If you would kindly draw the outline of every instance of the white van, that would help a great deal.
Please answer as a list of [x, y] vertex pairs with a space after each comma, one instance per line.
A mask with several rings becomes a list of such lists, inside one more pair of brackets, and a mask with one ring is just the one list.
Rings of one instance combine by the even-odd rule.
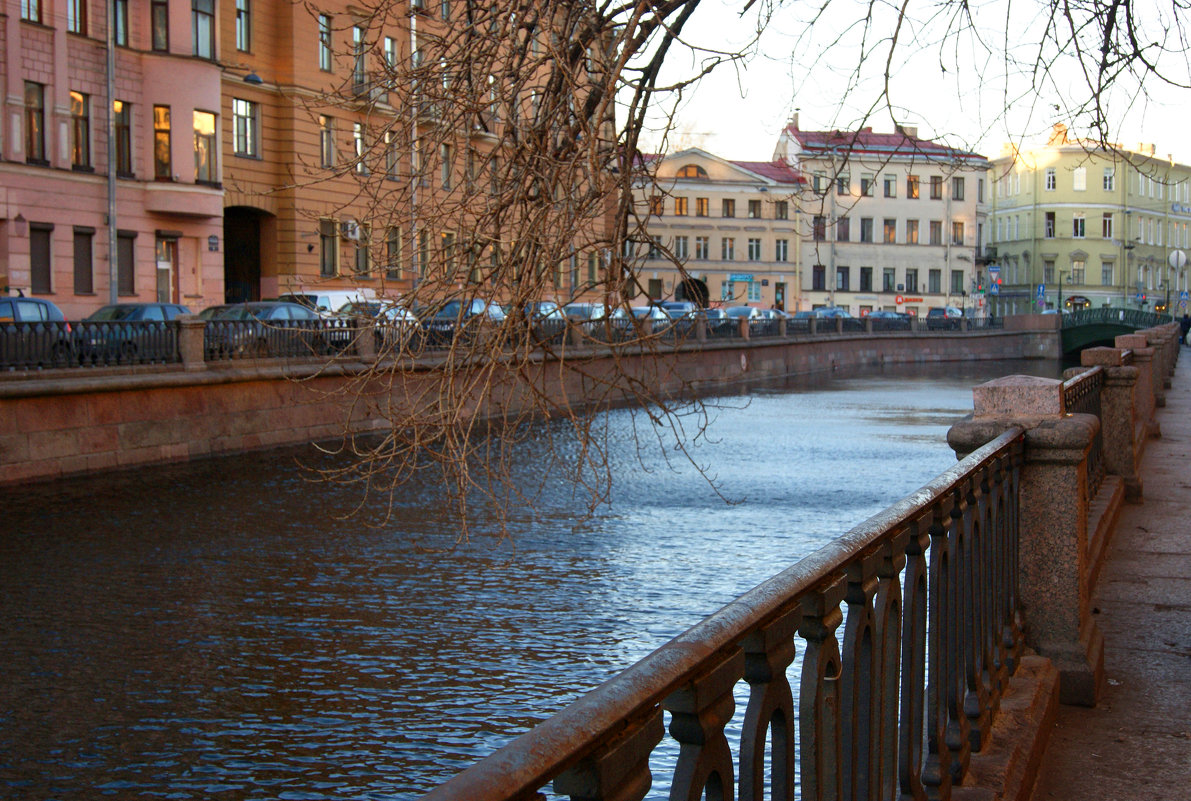
[[375, 299], [375, 292], [372, 288], [344, 289], [326, 289], [295, 291], [282, 294], [278, 297], [278, 301], [296, 303], [310, 308], [322, 316], [332, 316], [348, 303], [357, 303]]

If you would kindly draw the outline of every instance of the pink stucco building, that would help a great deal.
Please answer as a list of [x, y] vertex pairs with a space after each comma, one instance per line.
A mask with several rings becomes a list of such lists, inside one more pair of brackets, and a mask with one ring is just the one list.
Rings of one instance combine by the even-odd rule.
[[[214, 0], [113, 0], [116, 19], [114, 90], [110, 101], [107, 89], [107, 4], [96, 0], [5, 0], [5, 14], [0, 17], [0, 72], [5, 90], [0, 102], [0, 294], [23, 294], [51, 299], [71, 318], [78, 318], [109, 302], [112, 272], [120, 301], [177, 301], [197, 309], [223, 300], [223, 204], [220, 118], [221, 101]], [[109, 223], [108, 171], [116, 170], [116, 218]], [[110, 270], [110, 240], [113, 226], [116, 234], [116, 270]], [[114, 123], [109, 130], [108, 105], [113, 109]]]

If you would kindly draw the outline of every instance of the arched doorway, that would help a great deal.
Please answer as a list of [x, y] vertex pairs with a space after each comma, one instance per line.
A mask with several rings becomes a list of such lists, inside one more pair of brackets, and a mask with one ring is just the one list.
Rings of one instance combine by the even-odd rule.
[[705, 282], [696, 278], [688, 276], [679, 282], [675, 290], [675, 300], [692, 302], [701, 308], [707, 308], [709, 301], [709, 291]]
[[224, 209], [224, 290], [225, 302], [257, 301], [262, 298], [262, 274], [276, 272], [264, 268], [274, 260], [269, 257], [276, 250], [274, 216], [268, 212], [247, 206], [232, 206]]

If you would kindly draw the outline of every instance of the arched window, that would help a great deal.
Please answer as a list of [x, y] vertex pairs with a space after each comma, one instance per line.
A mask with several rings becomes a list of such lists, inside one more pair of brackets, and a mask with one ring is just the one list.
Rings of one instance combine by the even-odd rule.
[[704, 168], [698, 165], [693, 164], [689, 164], [680, 168], [677, 173], [677, 177], [682, 178], [689, 178], [708, 179], [709, 176]]

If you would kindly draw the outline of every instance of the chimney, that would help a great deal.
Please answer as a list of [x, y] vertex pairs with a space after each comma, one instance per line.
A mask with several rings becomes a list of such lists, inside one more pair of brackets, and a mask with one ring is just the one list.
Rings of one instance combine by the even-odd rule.
[[916, 126], [910, 126], [899, 123], [895, 125], [895, 132], [909, 138], [917, 138], [918, 130]]
[[795, 130], [799, 130], [799, 115], [798, 111], [795, 111], [790, 121], [789, 126]]

